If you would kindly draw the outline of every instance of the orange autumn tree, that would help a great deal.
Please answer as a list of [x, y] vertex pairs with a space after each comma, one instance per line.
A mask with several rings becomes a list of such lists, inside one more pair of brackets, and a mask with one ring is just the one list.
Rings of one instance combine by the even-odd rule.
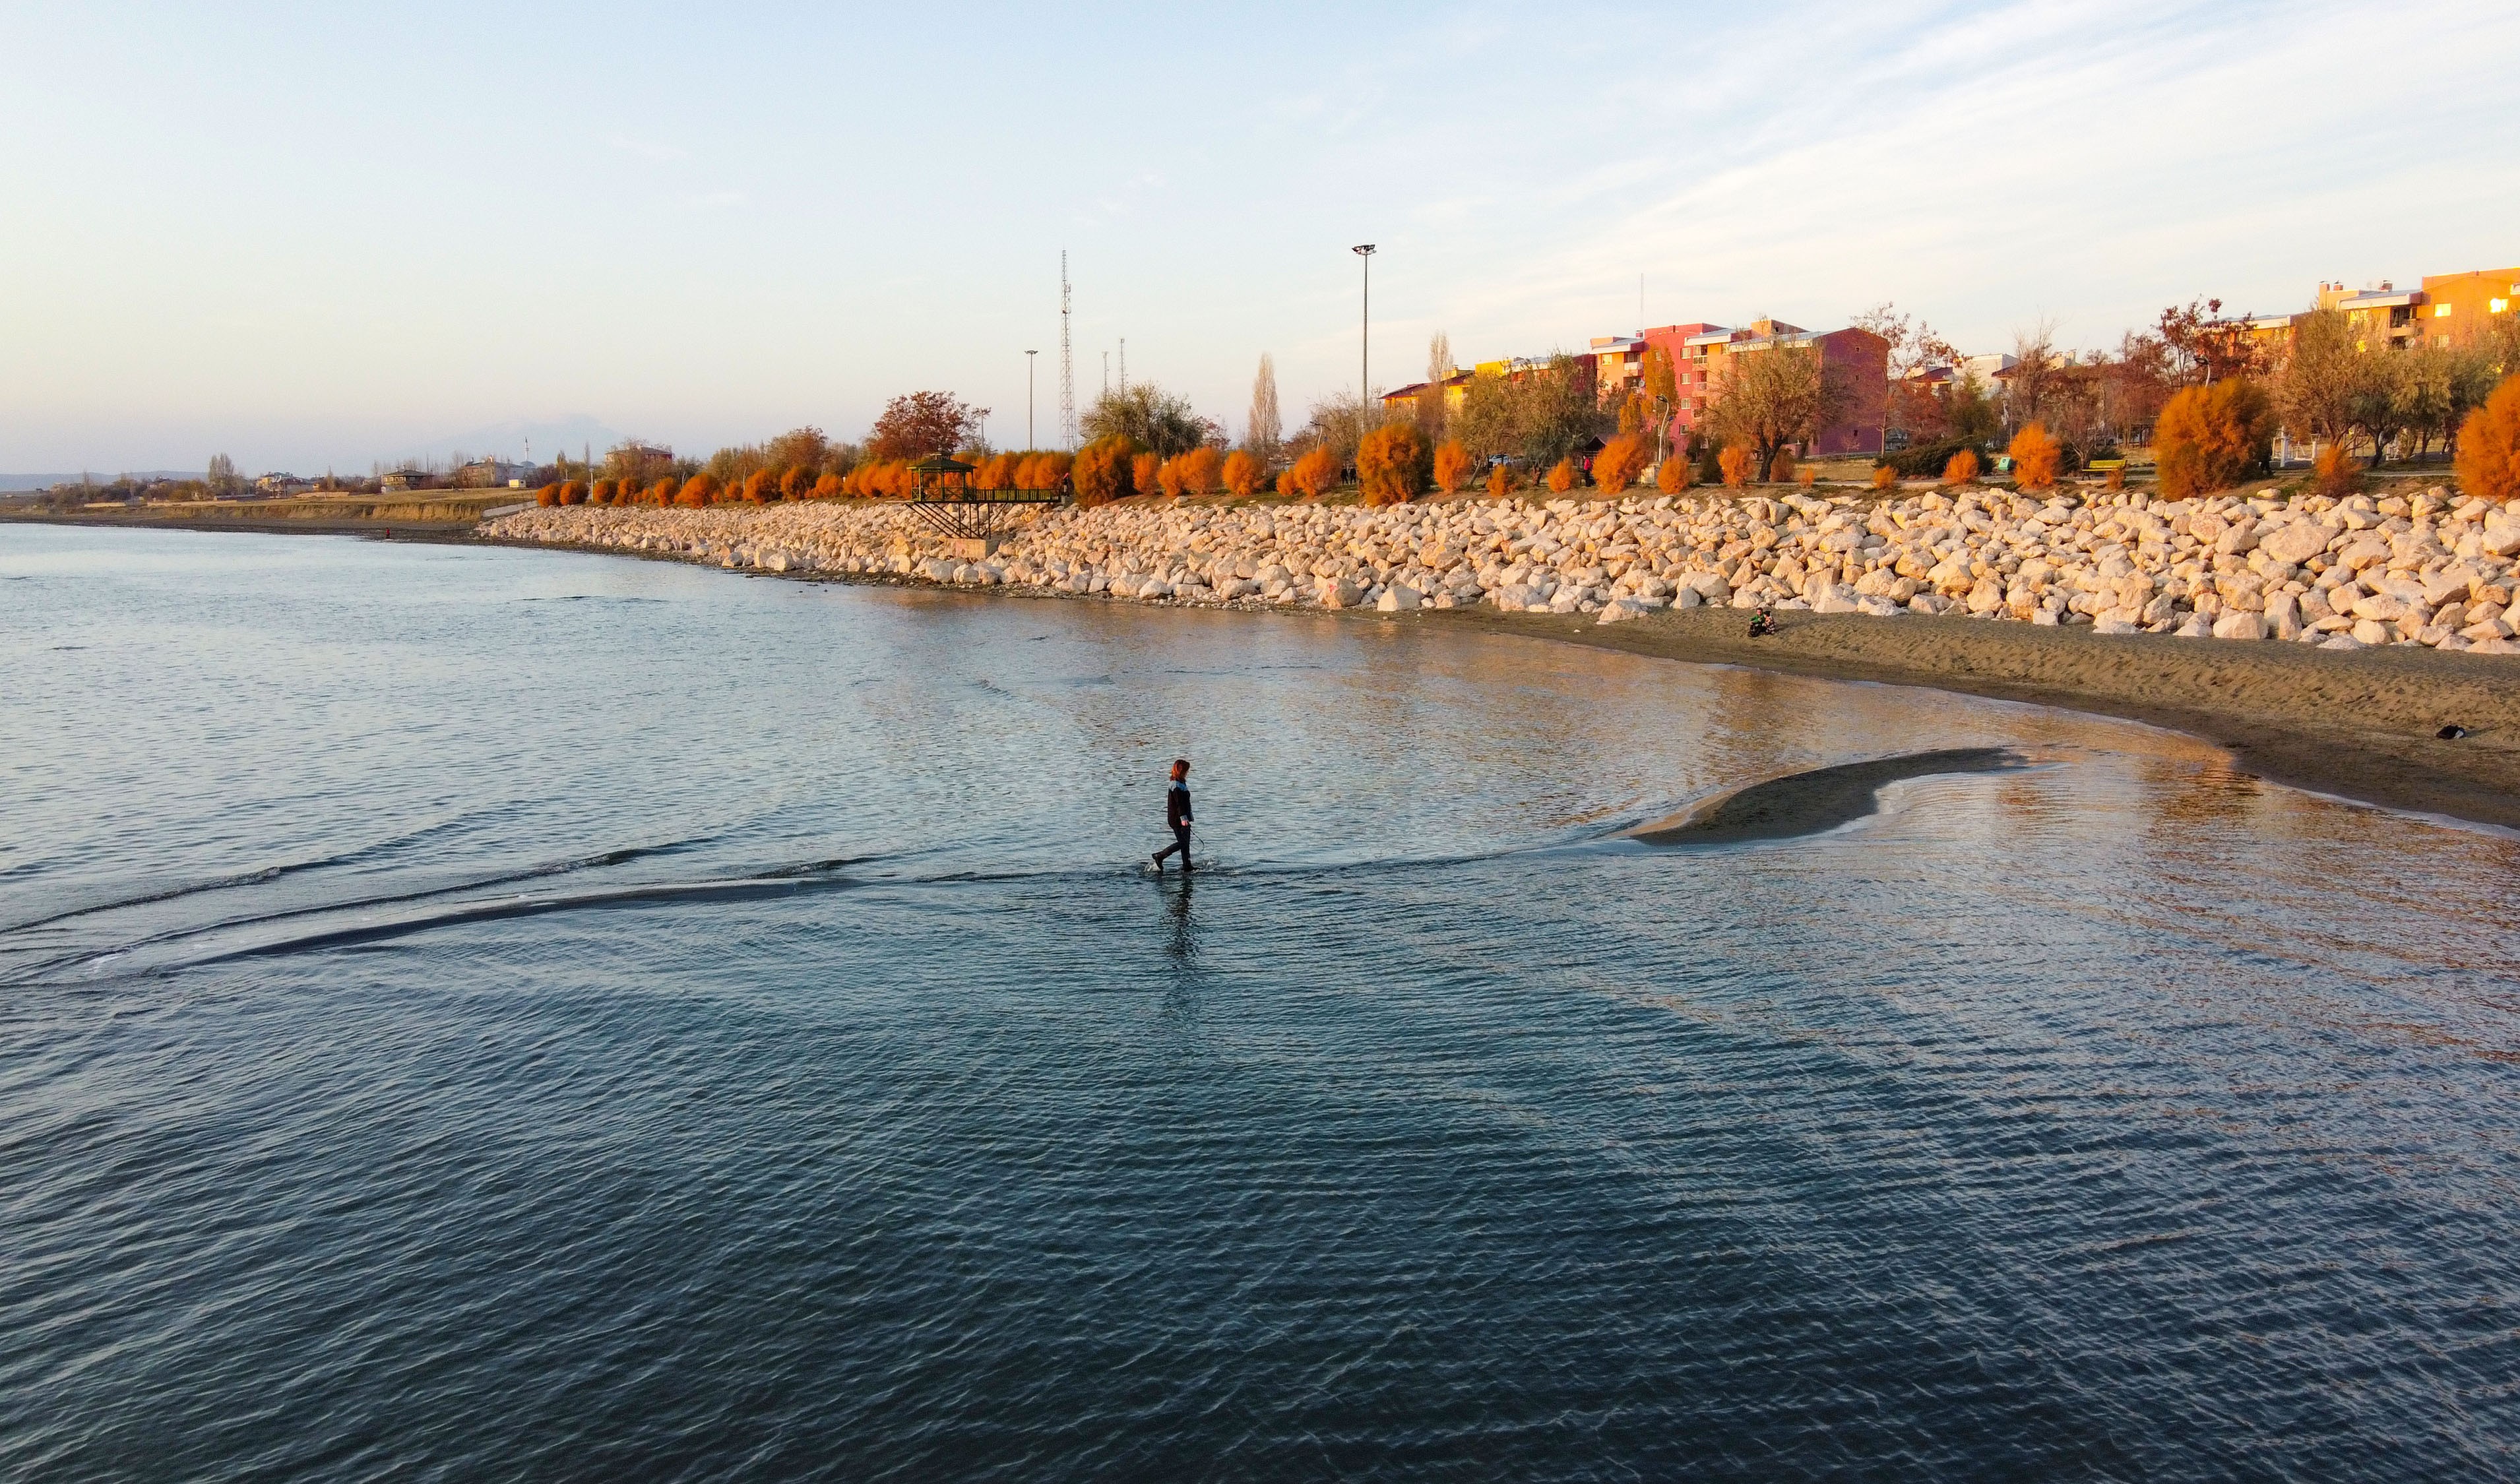
[[2180, 500], [2236, 486], [2265, 465], [2270, 455], [2274, 421], [2269, 396], [2257, 381], [2235, 377], [2208, 386], [2189, 386], [2173, 395], [2160, 413], [2154, 435], [2157, 474], [2163, 499]]
[[1547, 477], [1548, 488], [1554, 493], [1563, 494], [1572, 489], [1578, 476], [1578, 472], [1571, 458], [1562, 458], [1550, 472]]
[[683, 480], [677, 476], [667, 475], [658, 479], [650, 492], [650, 496], [658, 507], [673, 505], [683, 485]]
[[1168, 499], [1179, 499], [1183, 491], [1183, 482], [1180, 458], [1162, 459], [1156, 466], [1154, 475], [1156, 485]]
[[675, 497], [675, 504], [685, 507], [705, 507], [715, 503], [716, 483], [712, 475], [702, 472], [694, 475], [683, 483]]
[[590, 503], [598, 505], [608, 505], [612, 503], [617, 487], [616, 481], [608, 478], [594, 481], [590, 488]]
[[1237, 450], [1225, 457], [1220, 472], [1221, 481], [1228, 492], [1238, 499], [1248, 499], [1255, 494], [1260, 484], [1262, 472], [1259, 462], [1247, 452]]
[[1609, 440], [1594, 463], [1594, 476], [1602, 490], [1613, 496], [1623, 493], [1641, 474], [1649, 458], [1644, 439], [1639, 433], [1627, 432]]
[[1357, 459], [1362, 501], [1370, 507], [1408, 503], [1423, 486], [1428, 452], [1422, 436], [1413, 423], [1395, 422], [1368, 433], [1360, 442]]
[[2504, 380], [2460, 426], [2453, 469], [2462, 491], [2470, 495], [2506, 503], [2520, 496], [2520, 373]]
[[1123, 493], [1150, 494], [1156, 491], [1162, 461], [1159, 455], [1151, 452], [1136, 453], [1129, 464], [1129, 490]]
[[811, 496], [817, 477], [814, 471], [803, 466], [796, 466], [788, 469], [780, 478], [780, 490], [784, 499], [791, 502], [804, 500]]
[[1871, 487], [1877, 491], [1888, 491], [1894, 488], [1898, 481], [1897, 470], [1886, 464], [1875, 467], [1870, 478]]
[[1739, 444], [1730, 444], [1720, 451], [1718, 461], [1724, 481], [1727, 485], [1737, 489], [1745, 485], [1752, 461], [1751, 450]]
[[1067, 454], [1043, 452], [1029, 454], [1017, 461], [1013, 472], [1014, 488], [1029, 491], [1056, 490], [1067, 475], [1073, 460]]
[[2024, 490], [2046, 490], [2053, 487], [2058, 474], [2062, 452], [2061, 444], [2038, 422], [2025, 425], [2014, 436], [2006, 449], [2011, 460], [2017, 488]]
[[1305, 498], [1316, 498], [1328, 489], [1337, 472], [1337, 464], [1334, 454], [1326, 446], [1317, 446], [1298, 459], [1285, 471], [1281, 482], [1281, 493], [1298, 495]]
[[537, 492], [537, 504], [546, 507], [556, 506], [560, 503], [559, 498], [560, 486], [555, 482], [541, 487]]
[[1693, 483], [1694, 472], [1687, 458], [1677, 449], [1664, 456], [1657, 469], [1655, 482], [1661, 492], [1668, 495], [1678, 495], [1688, 490]]
[[1491, 467], [1486, 483], [1490, 495], [1495, 498], [1503, 498], [1518, 487], [1519, 480], [1513, 468], [1509, 463], [1500, 462]]
[[1973, 482], [1979, 473], [1979, 463], [1974, 451], [1964, 448], [1953, 455], [1946, 465], [1942, 478], [1944, 483], [1950, 485], [1960, 485]]
[[1203, 497], [1213, 494], [1218, 486], [1223, 457], [1215, 447], [1203, 445], [1179, 456], [1177, 461], [1179, 480], [1184, 490], [1194, 497]]
[[569, 481], [562, 484], [560, 491], [560, 504], [566, 506], [582, 505], [588, 500], [587, 487], [583, 482]]
[[831, 499], [838, 496], [842, 490], [842, 477], [836, 473], [825, 472], [816, 479], [811, 490], [812, 499]]
[[1094, 508], [1132, 493], [1131, 479], [1133, 451], [1127, 439], [1116, 435], [1092, 442], [1075, 456], [1072, 468], [1075, 502], [1081, 508]]
[[1457, 495], [1466, 481], [1473, 463], [1472, 458], [1458, 439], [1449, 439], [1435, 449], [1432, 460], [1432, 478], [1441, 492], [1448, 497]]
[[2330, 441], [2322, 445], [2314, 457], [2313, 488], [2318, 494], [2331, 498], [2342, 498], [2360, 490], [2362, 482], [2362, 462], [2343, 441]]
[[1011, 487], [1015, 460], [1012, 454], [1001, 453], [980, 462], [972, 476], [973, 486], [984, 491], [1000, 491]]

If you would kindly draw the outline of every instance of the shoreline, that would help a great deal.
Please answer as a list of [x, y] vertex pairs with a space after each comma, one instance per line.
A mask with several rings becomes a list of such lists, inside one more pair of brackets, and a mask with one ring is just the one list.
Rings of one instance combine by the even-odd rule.
[[[2044, 625], [1911, 613], [1890, 621], [1865, 614], [1780, 609], [1771, 637], [1747, 638], [1747, 613], [1732, 607], [1665, 607], [1607, 625], [1583, 612], [1508, 611], [1479, 605], [1418, 610], [1419, 621], [1701, 664], [1725, 664], [1831, 680], [1937, 690], [2140, 722], [2197, 738], [2229, 752], [2240, 770], [2275, 783], [2353, 801], [2520, 832], [2520, 678], [2499, 662], [2411, 645], [2327, 652], [2309, 645], [2097, 632], [2090, 625]], [[629, 557], [812, 581], [956, 592], [969, 587], [908, 573], [766, 568], [687, 553], [401, 525], [394, 538]], [[182, 524], [60, 516], [42, 523], [189, 530], [242, 530], [245, 523]], [[305, 523], [275, 528], [279, 534], [377, 535], [385, 524]], [[1042, 598], [1088, 596], [1042, 586], [1004, 584], [1004, 595]], [[1400, 622], [1400, 613], [1307, 607], [1353, 620]], [[1274, 610], [1277, 604], [1246, 598], [1223, 606], [1253, 611]], [[2446, 742], [2434, 733], [2453, 723], [2471, 735]], [[1157, 597], [1162, 606], [1219, 606]]]
[[[1470, 609], [1433, 616], [1437, 622], [1693, 663], [1729, 664], [1815, 678], [1928, 689], [2136, 721], [2197, 738], [2228, 752], [2240, 770], [2277, 784], [2353, 801], [2520, 832], [2520, 686], [2452, 655], [2399, 648], [2322, 653], [2308, 647], [2129, 635], [1945, 618], [1917, 618], [1885, 625], [1854, 615], [1779, 612], [1777, 634], [1752, 641], [1743, 614], [1699, 608], [1608, 627]], [[2465, 727], [2472, 735], [2449, 742], [2433, 735], [2446, 723]]]

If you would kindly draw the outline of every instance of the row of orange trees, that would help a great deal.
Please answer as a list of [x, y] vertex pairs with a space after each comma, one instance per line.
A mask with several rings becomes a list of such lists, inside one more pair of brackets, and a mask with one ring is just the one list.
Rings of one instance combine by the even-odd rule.
[[[1092, 506], [1134, 495], [1250, 497], [1261, 489], [1266, 472], [1249, 453], [1203, 446], [1165, 459], [1124, 437], [1099, 439], [1078, 453], [1025, 452], [975, 457], [970, 482], [981, 490], [1052, 490], [1071, 481], [1078, 504]], [[2159, 414], [2154, 440], [2161, 493], [2174, 499], [2234, 487], [2266, 468], [2275, 421], [2266, 387], [2252, 379], [2232, 378], [2176, 393]], [[912, 494], [919, 484], [906, 460], [863, 463], [844, 476], [797, 467], [722, 483], [706, 472], [647, 482], [604, 480], [548, 485], [537, 494], [541, 505], [709, 505]], [[1430, 447], [1415, 424], [1393, 423], [1367, 434], [1356, 453], [1361, 496], [1367, 505], [1397, 504], [1416, 498], [1430, 482], [1449, 497], [1462, 490], [1477, 463], [1457, 439]], [[2505, 380], [2460, 427], [2455, 472], [2464, 490], [2498, 500], [2520, 498], [2520, 375]], [[2007, 447], [2017, 486], [2030, 491], [2052, 488], [2061, 469], [2064, 447], [2043, 425], [2024, 426]], [[1642, 476], [1650, 457], [1642, 434], [1611, 438], [1593, 462], [1592, 481], [1606, 494], [1622, 494]], [[1279, 473], [1274, 486], [1280, 495], [1314, 499], [1332, 487], [1339, 463], [1328, 447], [1315, 447]], [[1727, 485], [1745, 485], [1756, 459], [1747, 447], [1720, 449], [1717, 464]], [[1654, 483], [1664, 493], [1679, 493], [1691, 485], [1691, 464], [1678, 455], [1662, 460]], [[1963, 449], [1945, 468], [1945, 483], [1968, 483], [1981, 472], [1976, 455]], [[1561, 460], [1543, 479], [1552, 493], [1566, 493], [1583, 477], [1572, 460]], [[1521, 481], [1510, 464], [1492, 467], [1484, 483], [1493, 495], [1510, 494]], [[2349, 462], [2339, 456], [2318, 472], [2322, 484], [2354, 477]], [[1874, 484], [1886, 487], [1897, 477], [1887, 467], [1874, 471]]]
[[[545, 486], [537, 492], [538, 503], [546, 506], [588, 504], [701, 507], [725, 503], [770, 503], [839, 498], [910, 495], [919, 485], [908, 460], [863, 462], [845, 475], [799, 467], [758, 471], [740, 479], [723, 480], [703, 472], [686, 478], [668, 475], [651, 482], [601, 479], [588, 483], [572, 481]], [[1072, 459], [1062, 452], [1005, 453], [976, 459], [970, 482], [981, 489], [1056, 489], [1067, 478]]]
[[[2164, 498], [2179, 499], [2233, 488], [2259, 475], [2268, 466], [2277, 417], [2268, 388], [2256, 379], [2233, 377], [2207, 385], [2182, 388], [2168, 400], [2157, 419], [2153, 442], [2159, 490]], [[2520, 497], [2520, 374], [2505, 379], [2459, 427], [2454, 471], [2462, 491], [2502, 502]], [[2061, 465], [2062, 445], [2038, 423], [2025, 426], [2007, 447], [2018, 488], [2041, 491], [2054, 486]], [[2361, 469], [2342, 442], [2328, 445], [2314, 463], [2314, 484], [2324, 493], [2341, 494], [2361, 481]], [[1979, 472], [1975, 455], [1963, 449], [1952, 459], [1943, 475], [1946, 483], [1969, 483]]]

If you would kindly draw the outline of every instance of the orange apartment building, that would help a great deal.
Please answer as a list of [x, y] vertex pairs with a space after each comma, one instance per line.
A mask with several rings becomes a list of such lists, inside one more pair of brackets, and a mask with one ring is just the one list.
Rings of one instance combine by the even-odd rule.
[[[2520, 266], [2422, 277], [2419, 288], [2402, 291], [2385, 279], [2373, 288], [2350, 290], [2341, 282], [2319, 282], [2314, 301], [2318, 309], [2344, 312], [2360, 350], [2408, 350], [2426, 345], [2448, 349], [2485, 335], [2500, 316], [2511, 315], [2520, 299]], [[2300, 314], [2282, 314], [2226, 322], [2227, 330], [2261, 345], [2270, 362], [2280, 360]]]

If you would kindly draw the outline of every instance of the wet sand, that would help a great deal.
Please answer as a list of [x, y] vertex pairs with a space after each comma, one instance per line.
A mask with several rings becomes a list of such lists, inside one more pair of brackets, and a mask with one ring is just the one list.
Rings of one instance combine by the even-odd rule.
[[1628, 836], [1646, 844], [1662, 846], [1727, 843], [1815, 833], [1867, 816], [1876, 811], [1881, 787], [1901, 780], [1946, 774], [1997, 771], [2027, 765], [2028, 759], [2006, 747], [1977, 747], [1934, 750], [1825, 767], [1753, 783], [1718, 794], [1676, 816], [1639, 828]]
[[[2313, 791], [2520, 830], [2520, 662], [2405, 647], [2333, 653], [2295, 644], [2096, 634], [2086, 628], [1935, 617], [1778, 612], [1778, 633], [1756, 641], [1746, 637], [1747, 612], [1728, 608], [1668, 611], [1607, 627], [1578, 615], [1506, 614], [1483, 607], [1425, 613], [1428, 620], [1694, 662], [1731, 663], [1817, 677], [1912, 685], [2122, 717], [2189, 733], [2228, 749], [2246, 772]], [[2470, 736], [2446, 742], [2435, 735], [2446, 723], [2464, 727]]]

